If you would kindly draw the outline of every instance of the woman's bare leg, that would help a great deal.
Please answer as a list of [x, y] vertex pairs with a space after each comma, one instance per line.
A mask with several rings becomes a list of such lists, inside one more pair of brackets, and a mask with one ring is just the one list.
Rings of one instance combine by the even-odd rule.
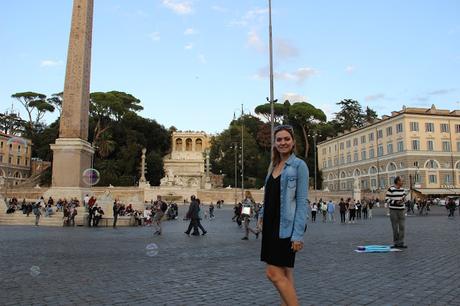
[[282, 300], [282, 305], [291, 306], [298, 306], [298, 302], [294, 286], [292, 269], [283, 267], [279, 267], [271, 265], [267, 265], [266, 274], [268, 278], [274, 285], [278, 291]]

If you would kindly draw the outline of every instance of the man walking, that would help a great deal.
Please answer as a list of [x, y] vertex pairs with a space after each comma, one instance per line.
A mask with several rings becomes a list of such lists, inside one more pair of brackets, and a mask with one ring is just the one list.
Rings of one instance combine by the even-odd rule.
[[193, 227], [193, 231], [192, 235], [198, 236], [199, 234], [198, 228], [199, 212], [199, 205], [194, 195], [191, 196], [191, 201], [187, 215], [190, 219], [190, 222], [188, 228], [184, 233], [188, 235], [190, 235], [190, 233]]
[[333, 222], [335, 221], [334, 218], [335, 206], [332, 200], [329, 200], [327, 205], [327, 209], [329, 220], [329, 221]]
[[120, 210], [120, 205], [118, 201], [119, 200], [115, 200], [113, 206], [113, 228], [116, 228], [117, 221], [119, 212]]
[[157, 195], [157, 199], [154, 203], [155, 209], [156, 207], [156, 212], [153, 219], [153, 223], [154, 227], [157, 230], [153, 233], [160, 236], [162, 233], [162, 229], [161, 225], [162, 219], [167, 209], [167, 205], [166, 202], [162, 201], [161, 195]]
[[403, 181], [401, 177], [397, 176], [394, 180], [394, 185], [388, 189], [386, 194], [385, 201], [388, 205], [390, 213], [390, 218], [392, 226], [393, 234], [393, 238], [394, 244], [391, 248], [408, 248], [404, 243], [405, 225], [405, 210], [404, 199], [406, 195], [405, 191], [402, 187], [403, 185]]

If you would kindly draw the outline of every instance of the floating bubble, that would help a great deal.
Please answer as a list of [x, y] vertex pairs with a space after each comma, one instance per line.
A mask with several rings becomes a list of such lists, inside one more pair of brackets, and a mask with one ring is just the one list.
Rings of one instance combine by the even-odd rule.
[[12, 145], [24, 147], [24, 148], [27, 147], [27, 140], [21, 137], [15, 136], [14, 136], [9, 139], [8, 138], [7, 144], [8, 146]]
[[147, 256], [152, 257], [156, 256], [158, 253], [158, 247], [155, 243], [151, 243], [146, 246], [146, 252]]
[[82, 174], [82, 179], [84, 183], [90, 186], [96, 185], [99, 182], [100, 178], [100, 174], [98, 170], [91, 168], [84, 170]]
[[38, 276], [40, 273], [40, 267], [36, 266], [32, 266], [30, 269], [30, 275], [34, 277]]

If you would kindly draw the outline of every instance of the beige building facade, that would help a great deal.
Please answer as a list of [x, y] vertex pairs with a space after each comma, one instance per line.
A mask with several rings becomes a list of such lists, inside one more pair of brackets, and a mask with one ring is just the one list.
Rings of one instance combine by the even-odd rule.
[[434, 105], [430, 108], [405, 108], [392, 112], [390, 116], [384, 116], [378, 120], [361, 128], [343, 132], [318, 144], [318, 165], [323, 177], [323, 187], [332, 191], [337, 190], [352, 190], [355, 181], [363, 191], [383, 190], [392, 185], [395, 177], [400, 175], [405, 181], [405, 187], [414, 189], [428, 195], [455, 193], [455, 188], [460, 188], [460, 111], [438, 110]]
[[26, 180], [31, 175], [31, 140], [2, 133], [0, 133], [0, 171], [1, 185], [5, 185], [12, 186], [17, 185]]
[[177, 131], [172, 133], [172, 151], [164, 159], [164, 164], [165, 176], [161, 181], [161, 186], [195, 187], [204, 188], [206, 183], [211, 180], [209, 178], [210, 173], [206, 173], [205, 168], [206, 161], [209, 161], [210, 137], [205, 132], [183, 131]]

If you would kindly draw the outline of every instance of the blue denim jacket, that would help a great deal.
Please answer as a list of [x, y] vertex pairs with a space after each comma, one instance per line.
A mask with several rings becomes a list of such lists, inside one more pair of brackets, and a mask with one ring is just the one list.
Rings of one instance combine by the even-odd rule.
[[[286, 162], [281, 173], [280, 200], [280, 221], [279, 238], [287, 238], [291, 237], [291, 241], [303, 241], [307, 215], [308, 181], [309, 175], [309, 171], [305, 162], [301, 159], [292, 154]], [[259, 213], [259, 218], [263, 218], [263, 207]], [[267, 182], [271, 173], [269, 173], [266, 178], [265, 183], [265, 191]], [[264, 194], [264, 204], [267, 204], [266, 193]]]

